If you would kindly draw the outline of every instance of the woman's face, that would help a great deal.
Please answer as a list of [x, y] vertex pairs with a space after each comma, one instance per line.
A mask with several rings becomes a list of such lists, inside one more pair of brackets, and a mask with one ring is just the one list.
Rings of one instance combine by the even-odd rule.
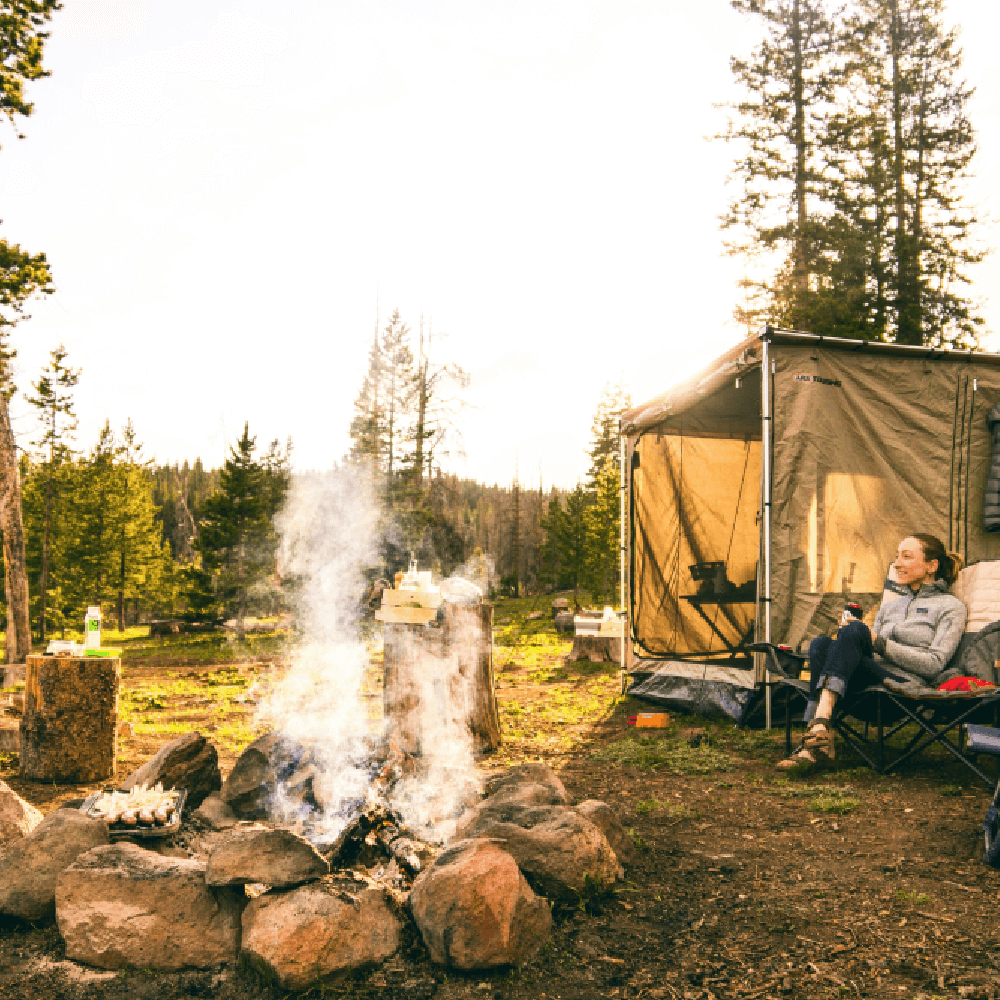
[[923, 583], [933, 581], [938, 568], [938, 560], [925, 561], [923, 547], [917, 538], [907, 537], [900, 542], [896, 559], [894, 563], [898, 582], [902, 585], [909, 586], [916, 591]]

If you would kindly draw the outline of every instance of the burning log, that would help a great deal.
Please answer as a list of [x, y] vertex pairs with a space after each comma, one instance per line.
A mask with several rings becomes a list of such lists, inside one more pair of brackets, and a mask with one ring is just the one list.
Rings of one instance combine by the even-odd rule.
[[492, 606], [484, 602], [466, 605], [447, 603], [441, 604], [438, 627], [385, 622], [384, 627], [384, 663], [383, 708], [392, 745], [407, 754], [434, 752], [434, 745], [424, 746], [425, 740], [432, 740], [435, 726], [434, 713], [461, 711], [468, 726], [476, 753], [497, 749], [501, 741], [499, 718], [495, 696], [492, 651]]
[[117, 724], [121, 660], [116, 657], [61, 657], [32, 655], [27, 658], [24, 709], [20, 725], [20, 775], [30, 780], [82, 784], [107, 779], [114, 774], [117, 762]]

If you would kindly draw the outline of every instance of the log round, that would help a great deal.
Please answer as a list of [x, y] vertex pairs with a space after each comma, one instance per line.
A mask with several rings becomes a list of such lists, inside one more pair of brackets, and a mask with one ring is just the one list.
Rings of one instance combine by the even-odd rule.
[[120, 657], [62, 657], [30, 655], [26, 662], [24, 712], [20, 725], [20, 775], [29, 780], [49, 782], [82, 784], [111, 778], [116, 771], [118, 706], [121, 666]]
[[428, 684], [447, 675], [452, 704], [467, 701], [467, 719], [476, 753], [497, 749], [501, 742], [500, 723], [494, 688], [492, 627], [493, 605], [483, 602], [475, 605], [444, 604], [444, 622], [438, 627], [385, 622], [383, 626], [384, 656], [383, 707], [390, 738], [404, 753], [426, 753], [434, 748], [423, 746], [424, 712], [426, 706], [421, 706], [421, 693], [428, 691]]

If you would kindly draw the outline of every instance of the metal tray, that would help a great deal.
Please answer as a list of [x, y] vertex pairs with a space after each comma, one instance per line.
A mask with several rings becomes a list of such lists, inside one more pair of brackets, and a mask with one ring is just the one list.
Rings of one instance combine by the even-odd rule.
[[[142, 826], [131, 827], [118, 822], [108, 826], [109, 836], [111, 840], [126, 838], [153, 839], [158, 839], [170, 836], [178, 831], [182, 824], [182, 813], [187, 794], [186, 789], [176, 789], [177, 796], [175, 804], [174, 819], [167, 825], [150, 827]], [[80, 807], [81, 813], [90, 817], [90, 811], [100, 796], [116, 790], [108, 788], [89, 794]], [[128, 789], [117, 789], [117, 791], [125, 793]]]

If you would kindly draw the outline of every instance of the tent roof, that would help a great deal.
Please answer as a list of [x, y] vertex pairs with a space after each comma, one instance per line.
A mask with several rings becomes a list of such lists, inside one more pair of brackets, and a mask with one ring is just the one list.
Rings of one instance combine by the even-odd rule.
[[801, 346], [821, 346], [828, 350], [908, 357], [918, 360], [944, 361], [1000, 367], [1000, 354], [974, 351], [960, 351], [822, 336], [799, 332], [766, 328], [762, 333], [751, 336], [729, 350], [695, 375], [652, 399], [624, 413], [621, 418], [621, 431], [627, 435], [637, 435], [671, 418], [681, 415], [727, 386], [741, 373], [760, 368], [764, 341], [778, 345]]

